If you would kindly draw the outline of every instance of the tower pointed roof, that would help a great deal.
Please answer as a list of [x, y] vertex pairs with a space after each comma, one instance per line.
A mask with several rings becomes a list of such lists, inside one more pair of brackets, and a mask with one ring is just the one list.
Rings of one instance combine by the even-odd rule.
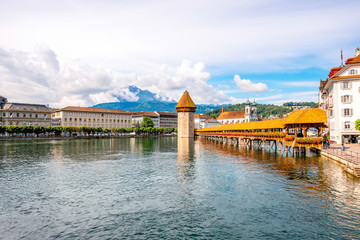
[[196, 108], [196, 106], [190, 96], [187, 90], [186, 90], [176, 106], [176, 110], [179, 112], [180, 111], [188, 111], [195, 112]]

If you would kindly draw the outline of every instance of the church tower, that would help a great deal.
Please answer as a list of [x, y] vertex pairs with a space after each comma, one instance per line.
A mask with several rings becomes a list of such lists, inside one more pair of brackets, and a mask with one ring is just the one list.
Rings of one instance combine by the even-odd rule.
[[251, 120], [251, 104], [249, 100], [248, 98], [245, 104], [245, 122], [250, 122]]
[[194, 136], [194, 117], [196, 109], [196, 107], [189, 94], [186, 90], [176, 106], [176, 110], [178, 113], [178, 137], [181, 138], [193, 138]]

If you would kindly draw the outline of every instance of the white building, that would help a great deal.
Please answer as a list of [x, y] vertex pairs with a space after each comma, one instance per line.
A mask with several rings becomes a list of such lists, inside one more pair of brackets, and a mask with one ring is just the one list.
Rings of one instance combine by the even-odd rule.
[[127, 112], [122, 110], [114, 109], [93, 108], [69, 106], [55, 111], [54, 120], [60, 120], [60, 125], [63, 127], [71, 126], [76, 127], [98, 127], [111, 129], [114, 128], [130, 128], [132, 125], [132, 112]]
[[217, 119], [221, 124], [231, 124], [236, 123], [249, 122], [258, 121], [257, 110], [256, 104], [255, 102], [251, 103], [248, 99], [245, 106], [245, 111], [236, 111], [224, 112], [224, 109]]
[[200, 128], [204, 128], [209, 127], [220, 126], [221, 124], [216, 120], [217, 119], [212, 118], [208, 119], [200, 123]]
[[331, 69], [329, 76], [329, 78], [324, 81], [320, 81], [319, 102], [319, 107], [327, 111], [329, 132], [330, 140], [334, 141], [339, 144], [342, 143], [353, 143], [357, 142], [360, 132], [355, 129], [355, 121], [360, 118], [360, 51], [358, 47], [355, 52], [355, 58], [349, 58], [344, 65]]

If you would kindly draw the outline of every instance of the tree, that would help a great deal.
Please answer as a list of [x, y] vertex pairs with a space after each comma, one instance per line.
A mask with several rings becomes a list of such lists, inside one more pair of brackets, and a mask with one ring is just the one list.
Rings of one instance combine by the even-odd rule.
[[4, 134], [6, 131], [6, 126], [0, 125], [0, 134]]
[[54, 133], [55, 131], [55, 136], [60, 136], [63, 131], [64, 131], [63, 128], [64, 127], [59, 126], [55, 127]]
[[359, 131], [360, 131], [360, 119], [359, 119], [355, 121], [355, 129]]
[[110, 133], [110, 129], [106, 128], [104, 129], [104, 133], [106, 133], [106, 134]]
[[154, 124], [151, 118], [146, 116], [144, 116], [140, 126], [146, 128], [150, 127], [154, 127]]

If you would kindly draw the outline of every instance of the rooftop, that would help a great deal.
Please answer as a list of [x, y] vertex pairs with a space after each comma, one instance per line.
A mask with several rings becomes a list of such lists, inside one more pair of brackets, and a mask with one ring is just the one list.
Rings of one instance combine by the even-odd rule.
[[196, 110], [196, 106], [190, 96], [188, 92], [186, 91], [185, 91], [181, 98], [176, 106], [176, 109], [181, 108], [195, 108]]
[[231, 111], [229, 112], [225, 112], [221, 113], [217, 119], [219, 120], [222, 119], [234, 119], [245, 118], [245, 111]]
[[128, 112], [118, 109], [113, 109], [95, 108], [81, 107], [71, 106], [67, 106], [67, 107], [57, 110], [60, 111], [70, 111], [87, 112], [105, 113], [115, 113], [128, 114], [132, 114], [132, 112]]

